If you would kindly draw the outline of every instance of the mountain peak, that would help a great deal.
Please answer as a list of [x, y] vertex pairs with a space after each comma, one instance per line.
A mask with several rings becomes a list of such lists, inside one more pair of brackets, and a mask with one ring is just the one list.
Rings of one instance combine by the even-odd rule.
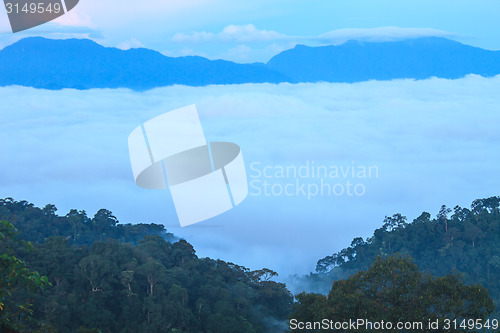
[[49, 39], [42, 37], [37, 36], [35, 37], [30, 37], [24, 38], [6, 47], [5, 49], [10, 47], [15, 49], [20, 47], [25, 48], [29, 47], [32, 48], [37, 48], [42, 47], [43, 49], [50, 48], [72, 48], [77, 47], [81, 48], [86, 47], [105, 48], [103, 46], [91, 40], [87, 39], [78, 39], [74, 38], [68, 39]]
[[49, 89], [75, 88], [80, 89], [125, 87], [137, 90], [143, 90], [175, 84], [194, 86], [221, 84], [300, 82], [356, 82], [370, 80], [387, 80], [407, 78], [423, 79], [435, 76], [450, 79], [459, 78], [469, 74], [477, 74], [487, 77], [500, 74], [500, 51], [485, 50], [440, 37], [427, 37], [391, 42], [371, 42], [351, 40], [343, 44], [314, 47], [298, 44], [292, 49], [279, 53], [266, 64], [239, 64], [222, 60], [211, 60], [198, 56], [174, 58], [165, 56], [156, 51], [143, 48], [126, 50], [103, 46], [89, 39], [72, 39], [56, 40], [39, 37], [28, 37], [0, 50], [0, 86], [18, 85]]
[[422, 37], [400, 41], [371, 42], [351, 40], [339, 45], [331, 45], [316, 47], [297, 46], [293, 49], [282, 52], [271, 59], [267, 64], [268, 68], [284, 73], [291, 77], [293, 82], [355, 82], [371, 80], [385, 80], [409, 78], [422, 79], [433, 77], [439, 77], [453, 79], [462, 77], [469, 74], [476, 74], [488, 77], [500, 74], [500, 52], [480, 49], [441, 37]]
[[57, 40], [38, 37], [31, 37], [20, 40], [0, 51], [0, 86], [17, 85], [49, 89], [75, 88], [80, 89], [125, 87], [137, 90], [143, 90], [176, 84], [199, 86], [211, 84], [229, 84], [270, 82], [275, 83], [287, 81], [287, 76], [260, 65], [238, 64], [227, 61], [213, 61], [200, 57], [191, 57], [173, 58], [165, 56], [156, 51], [143, 48], [126, 50], [103, 46], [87, 39], [71, 39]]

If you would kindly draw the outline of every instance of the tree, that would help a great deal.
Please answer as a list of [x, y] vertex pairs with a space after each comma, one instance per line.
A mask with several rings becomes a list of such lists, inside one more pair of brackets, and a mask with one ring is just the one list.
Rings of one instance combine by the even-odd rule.
[[[297, 298], [298, 302], [294, 304], [290, 318], [304, 321], [319, 320], [317, 313], [322, 317], [338, 322], [348, 321], [354, 318], [362, 318], [377, 322], [383, 321], [392, 323], [405, 322], [425, 322], [438, 320], [441, 324], [446, 318], [472, 318], [483, 319], [494, 311], [494, 305], [486, 289], [478, 285], [466, 286], [458, 275], [450, 275], [438, 278], [423, 274], [414, 263], [408, 257], [391, 256], [384, 259], [379, 257], [373, 262], [369, 270], [359, 272], [345, 280], [335, 281], [327, 298], [320, 295], [300, 294]], [[424, 328], [424, 332], [437, 332], [432, 330], [428, 330]], [[361, 332], [369, 330], [357, 329]]]
[[154, 295], [154, 288], [157, 283], [165, 279], [166, 270], [164, 266], [160, 263], [156, 261], [152, 260], [138, 267], [138, 273], [145, 277], [148, 284], [148, 295]]
[[71, 226], [72, 233], [73, 239], [74, 240], [76, 241], [84, 231], [84, 227], [88, 221], [89, 219], [86, 214], [87, 213], [83, 210], [78, 211], [75, 209], [71, 209], [69, 213], [66, 215], [66, 219], [69, 223]]
[[30, 243], [21, 241], [16, 238], [17, 231], [12, 224], [6, 221], [0, 221], [0, 324], [0, 332], [12, 332], [22, 329], [32, 321], [32, 303], [27, 299], [23, 297], [16, 297], [17, 292], [28, 289], [33, 292], [39, 288], [43, 288], [47, 283], [47, 277], [40, 276], [38, 272], [29, 269], [24, 261], [17, 258], [14, 250], [16, 246], [23, 246], [25, 251], [29, 251], [31, 247]]
[[398, 214], [395, 214], [391, 217], [386, 216], [384, 220], [383, 230], [391, 231], [395, 229], [404, 228], [407, 224], [406, 222], [407, 218], [401, 214], [397, 213]]
[[448, 220], [447, 215], [452, 211], [451, 209], [446, 207], [446, 205], [442, 205], [438, 214], [437, 215], [438, 220], [440, 221], [444, 221], [445, 225], [445, 231], [448, 231]]
[[47, 204], [43, 209], [43, 213], [47, 216], [55, 217], [57, 209], [55, 205], [51, 204]]
[[[25, 319], [30, 316], [43, 325], [38, 332], [124, 332], [273, 332], [289, 312], [293, 297], [284, 284], [271, 281], [277, 273], [268, 269], [252, 271], [245, 267], [235, 264], [208, 258], [199, 259], [192, 245], [184, 240], [169, 242], [178, 238], [166, 233], [164, 226], [152, 224], [120, 225], [110, 211], [101, 210], [90, 220], [85, 212], [74, 209], [64, 216], [57, 216], [55, 207], [49, 205], [44, 211], [25, 201], [17, 202], [9, 198], [0, 201], [0, 216], [5, 216], [23, 231], [21, 236], [34, 241], [33, 251], [27, 254], [18, 243], [12, 241], [0, 242], [1, 260], [13, 256], [20, 262], [26, 259], [26, 265], [20, 265], [48, 276], [48, 287], [36, 294], [28, 293], [22, 283], [16, 286], [9, 285], [12, 280], [2, 261], [0, 279], [2, 310], [0, 316], [3, 320], [9, 310], [11, 314], [10, 327], [19, 322], [21, 316]], [[15, 306], [23, 304], [28, 297], [33, 300], [33, 307], [26, 305], [28, 311], [22, 312]], [[0, 332], [10, 333], [5, 325], [0, 328]], [[27, 328], [31, 331], [36, 329], [34, 324]], [[12, 249], [6, 252], [7, 245]]]
[[119, 223], [116, 217], [112, 213], [111, 211], [104, 209], [100, 209], [94, 216], [92, 220], [92, 224], [93, 224], [95, 232], [99, 234], [105, 236], [114, 230], [114, 227]]

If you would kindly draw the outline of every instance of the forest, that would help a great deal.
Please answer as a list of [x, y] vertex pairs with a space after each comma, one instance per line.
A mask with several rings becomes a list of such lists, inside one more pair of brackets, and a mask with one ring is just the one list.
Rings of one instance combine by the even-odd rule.
[[365, 239], [358, 237], [354, 238], [349, 246], [336, 253], [321, 259], [317, 262], [316, 271], [308, 276], [297, 278], [311, 290], [320, 294], [327, 294], [332, 286], [333, 281], [346, 279], [359, 271], [368, 270], [377, 257], [386, 257], [396, 254], [408, 256], [425, 273], [443, 277], [451, 273], [459, 277], [467, 284], [479, 284], [487, 289], [498, 308], [491, 317], [500, 319], [500, 281], [500, 196], [473, 200], [470, 209], [457, 206], [451, 209], [443, 205], [433, 219], [429, 212], [424, 212], [410, 223], [406, 217], [400, 214], [386, 216], [381, 227], [375, 230], [372, 236]]
[[[484, 331], [494, 331], [493, 319], [500, 319], [494, 307], [500, 300], [500, 197], [474, 200], [470, 209], [457, 207], [452, 210], [443, 205], [434, 219], [426, 211], [410, 223], [401, 213], [386, 217], [382, 226], [369, 239], [355, 238], [350, 246], [318, 261], [316, 272], [298, 279], [307, 291], [293, 296], [285, 284], [276, 281], [277, 273], [267, 268], [252, 271], [236, 264], [208, 258], [198, 258], [194, 249], [186, 240], [177, 238], [158, 224], [120, 224], [110, 211], [101, 209], [91, 218], [84, 211], [73, 210], [60, 217], [54, 204], [39, 208], [25, 201], [16, 201], [12, 198], [0, 199], [0, 332], [253, 332], [320, 331], [313, 328], [302, 330], [293, 329], [292, 321], [318, 322], [325, 318], [339, 322], [360, 316], [373, 320], [397, 321], [438, 320], [442, 323], [448, 318], [482, 320]], [[477, 332], [477, 327], [459, 327], [452, 332]], [[428, 332], [449, 332], [444, 327]], [[421, 331], [408, 329], [400, 332]]]
[[[121, 225], [110, 211], [100, 210], [91, 219], [82, 211], [71, 210], [65, 217], [57, 216], [55, 206], [47, 205], [42, 210], [24, 201], [18, 202], [8, 198], [0, 202], [1, 231], [2, 277], [0, 284], [1, 307], [0, 325], [13, 331], [65, 332], [258, 332], [275, 330], [273, 325], [281, 325], [289, 312], [293, 297], [283, 284], [271, 280], [277, 273], [267, 269], [252, 271], [232, 263], [197, 257], [192, 246], [185, 240], [178, 240], [158, 225]], [[23, 284], [37, 291], [32, 294]], [[20, 230], [16, 235], [14, 227]]]

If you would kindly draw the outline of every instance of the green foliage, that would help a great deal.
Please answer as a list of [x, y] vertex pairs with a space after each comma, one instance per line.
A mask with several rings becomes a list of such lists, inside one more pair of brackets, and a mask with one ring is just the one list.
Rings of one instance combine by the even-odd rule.
[[[500, 306], [500, 236], [500, 196], [475, 200], [469, 209], [457, 206], [452, 210], [445, 206], [441, 207], [435, 219], [431, 219], [431, 214], [424, 212], [410, 223], [406, 223], [406, 217], [398, 214], [386, 218], [382, 227], [374, 231], [373, 236], [365, 240], [356, 237], [349, 247], [318, 261], [316, 269], [317, 273], [310, 276], [306, 279], [317, 287], [316, 292], [326, 293], [334, 280], [345, 278], [360, 270], [367, 270], [378, 255], [384, 257], [397, 253], [409, 255], [420, 268], [437, 276], [444, 276], [451, 272], [462, 274], [466, 283], [477, 283], [487, 288], [496, 304]], [[500, 311], [494, 315], [499, 318]]]
[[34, 292], [39, 288], [43, 289], [47, 284], [48, 278], [45, 276], [40, 276], [38, 272], [30, 270], [27, 266], [25, 262], [17, 257], [16, 252], [21, 251], [28, 252], [31, 248], [31, 244], [17, 239], [17, 231], [12, 224], [6, 221], [0, 221], [0, 331], [15, 331], [24, 329], [32, 320], [32, 301], [29, 299], [30, 295], [28, 291]]
[[[36, 304], [37, 317], [53, 327], [57, 333], [87, 329], [97, 329], [103, 332], [216, 332], [234, 332], [235, 327], [240, 327], [239, 332], [259, 332], [267, 330], [262, 318], [271, 317], [282, 320], [288, 315], [293, 297], [283, 284], [263, 279], [269, 275], [275, 275], [274, 271], [266, 270], [264, 275], [224, 261], [198, 258], [190, 244], [183, 240], [172, 244], [157, 236], [148, 236], [137, 245], [121, 243], [115, 240], [97, 241], [90, 248], [71, 246], [65, 238], [50, 238], [43, 244], [37, 246], [27, 259], [32, 266], [48, 275], [52, 286], [39, 295]], [[54, 269], [54, 261], [59, 267]]]
[[[17, 240], [12, 224], [2, 222], [0, 232], [0, 255], [1, 273], [0, 286], [1, 328], [44, 332], [278, 332], [291, 309], [293, 298], [285, 284], [274, 282], [275, 272], [266, 268], [254, 271], [232, 263], [206, 258], [198, 258], [192, 245], [167, 233], [163, 226], [152, 224], [122, 225], [110, 211], [101, 209], [90, 219], [84, 211], [72, 210], [65, 216], [58, 216], [56, 206], [46, 205], [42, 210], [24, 201], [17, 202], [8, 198], [0, 201], [0, 218], [9, 219], [21, 231], [20, 237], [34, 242], [32, 249], [30, 243]], [[470, 209], [457, 207], [452, 211], [443, 205], [434, 220], [425, 212], [411, 223], [399, 213], [385, 219], [382, 226], [369, 239], [355, 238], [349, 247], [318, 261], [316, 274], [312, 274], [306, 279], [313, 284], [329, 286], [322, 291], [329, 296], [305, 293], [297, 294], [292, 316], [308, 322], [326, 318], [339, 320], [364, 316], [373, 320], [440, 319], [452, 316], [482, 318], [492, 312], [494, 307], [485, 288], [467, 284], [478, 283], [487, 287], [496, 302], [500, 303], [500, 197], [475, 200]], [[412, 256], [415, 263], [403, 257], [394, 257], [395, 252]], [[437, 277], [433, 277], [420, 272], [416, 265]], [[38, 291], [30, 294], [28, 287]]]
[[[361, 271], [344, 280], [339, 280], [334, 282], [328, 296], [303, 293], [298, 295], [290, 318], [305, 322], [320, 322], [325, 318], [337, 322], [346, 322], [359, 318], [366, 319], [372, 322], [389, 322], [395, 324], [401, 322], [411, 323], [418, 322], [438, 321], [444, 324], [444, 319], [484, 319], [493, 312], [494, 305], [486, 289], [478, 285], [468, 286], [456, 275], [450, 275], [436, 278], [419, 271], [417, 265], [406, 257], [396, 256], [390, 256], [386, 258], [379, 257], [373, 262], [367, 271]], [[435, 331], [424, 327], [424, 332], [430, 332]], [[359, 332], [371, 331], [363, 329], [358, 328]], [[454, 330], [459, 333], [467, 330]]]
[[163, 225], [153, 224], [120, 224], [116, 217], [109, 210], [101, 209], [95, 214], [93, 218], [88, 217], [86, 211], [73, 209], [64, 216], [60, 216], [56, 215], [57, 209], [53, 204], [48, 204], [42, 209], [41, 209], [26, 201], [16, 201], [11, 198], [0, 199], [0, 219], [11, 221], [20, 232], [20, 237], [25, 240], [39, 243], [43, 243], [48, 237], [55, 236], [61, 236], [70, 239], [72, 243], [80, 245], [90, 245], [98, 240], [115, 239], [125, 242], [135, 244], [147, 235], [158, 235], [167, 240], [173, 241], [177, 239], [171, 233], [167, 233]]
[[[16, 202], [10, 199], [0, 200], [0, 216], [9, 217], [27, 236], [36, 241], [31, 252], [19, 252], [28, 267], [47, 276], [39, 279], [50, 282], [44, 289], [31, 296], [29, 314], [42, 324], [38, 331], [58, 332], [263, 332], [272, 330], [266, 320], [277, 322], [286, 320], [294, 298], [284, 284], [271, 281], [278, 274], [270, 269], [251, 271], [244, 267], [218, 260], [197, 257], [194, 248], [185, 240], [170, 242], [174, 237], [168, 235], [162, 227], [155, 225], [122, 226], [109, 210], [101, 209], [90, 220], [83, 211], [72, 210], [64, 217], [57, 216], [53, 204], [40, 209], [26, 202]], [[34, 332], [36, 325], [29, 324], [29, 328]]]

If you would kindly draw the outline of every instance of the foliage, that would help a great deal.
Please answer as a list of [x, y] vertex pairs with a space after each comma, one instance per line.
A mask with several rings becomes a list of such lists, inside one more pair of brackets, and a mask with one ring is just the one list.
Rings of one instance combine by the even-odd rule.
[[[475, 200], [469, 209], [457, 206], [452, 210], [442, 205], [435, 219], [431, 219], [430, 213], [424, 212], [410, 223], [406, 222], [406, 218], [399, 213], [386, 218], [382, 227], [374, 231], [373, 236], [364, 240], [359, 237], [354, 239], [351, 246], [318, 261], [316, 268], [316, 274], [312, 274], [306, 279], [317, 286], [316, 292], [326, 293], [334, 280], [342, 279], [360, 270], [366, 270], [378, 255], [384, 257], [397, 253], [409, 255], [420, 268], [437, 276], [444, 276], [451, 272], [462, 274], [466, 283], [477, 283], [487, 288], [496, 304], [500, 305], [500, 229], [500, 196]], [[495, 313], [497, 318], [500, 313]]]
[[[294, 304], [292, 313], [289, 317], [304, 322], [321, 322], [325, 317], [334, 322], [347, 322], [354, 319], [361, 318], [371, 322], [384, 322], [393, 324], [402, 323], [426, 323], [438, 321], [441, 326], [439, 331], [424, 327], [406, 331], [433, 332], [445, 332], [444, 325], [446, 319], [484, 319], [494, 310], [494, 305], [486, 289], [478, 285], [468, 286], [456, 275], [449, 275], [437, 278], [420, 272], [417, 266], [408, 257], [392, 256], [384, 258], [378, 256], [367, 271], [360, 271], [347, 279], [335, 281], [328, 295], [300, 293], [297, 297], [298, 302]], [[359, 327], [357, 332], [374, 331], [365, 327]], [[458, 328], [455, 332], [468, 332]]]
[[33, 292], [40, 288], [47, 286], [47, 276], [41, 276], [38, 272], [30, 270], [23, 261], [16, 256], [16, 251], [20, 250], [26, 252], [30, 250], [31, 244], [17, 239], [16, 234], [16, 230], [12, 224], [6, 221], [0, 221], [0, 331], [15, 331], [24, 329], [27, 324], [32, 320], [32, 301], [27, 297], [30, 297], [29, 291]]
[[70, 239], [72, 243], [80, 245], [90, 245], [97, 240], [114, 239], [129, 243], [135, 244], [147, 235], [159, 235], [168, 240], [173, 241], [177, 239], [173, 234], [166, 232], [164, 225], [152, 224], [121, 224], [111, 211], [104, 209], [100, 209], [92, 218], [88, 217], [86, 212], [82, 210], [71, 209], [65, 216], [60, 216], [56, 215], [57, 209], [53, 204], [48, 204], [41, 209], [26, 201], [16, 201], [11, 198], [0, 199], [0, 219], [11, 221], [20, 232], [20, 237], [25, 240], [39, 243], [43, 243], [48, 237], [55, 236], [62, 236]]
[[[191, 244], [166, 232], [163, 226], [152, 224], [122, 225], [110, 211], [102, 208], [90, 219], [84, 211], [72, 210], [65, 216], [56, 216], [57, 208], [50, 204], [41, 209], [25, 201], [18, 202], [9, 198], [0, 200], [0, 218], [9, 219], [13, 223], [1, 222], [1, 258], [0, 303], [3, 328], [43, 332], [278, 332], [289, 315], [293, 299], [285, 284], [274, 282], [275, 272], [266, 268], [254, 271], [235, 264], [208, 258], [198, 258]], [[465, 285], [479, 283], [487, 288], [496, 302], [500, 303], [500, 197], [475, 200], [470, 210], [456, 206], [453, 212], [443, 205], [434, 220], [425, 212], [411, 223], [399, 213], [387, 218], [368, 240], [357, 236], [349, 247], [318, 261], [316, 273], [309, 276], [306, 281], [316, 285], [328, 285], [324, 295], [303, 293], [296, 296], [297, 303], [293, 306], [293, 317], [311, 321], [321, 318], [339, 319], [363, 316], [377, 320], [450, 318], [450, 316], [483, 318], [494, 309], [485, 287]], [[19, 237], [35, 242], [31, 251], [29, 243], [16, 240], [13, 224], [21, 231]], [[34, 294], [27, 291], [25, 286], [42, 287]], [[413, 256], [413, 262], [403, 257], [393, 257], [395, 253]], [[433, 277], [419, 271], [416, 265], [437, 277]]]
[[258, 273], [250, 271], [246, 268], [222, 261], [207, 258], [199, 259], [191, 245], [184, 240], [173, 243], [167, 242], [159, 236], [147, 236], [136, 245], [121, 243], [115, 240], [97, 241], [89, 248], [70, 245], [68, 240], [61, 237], [50, 237], [44, 244], [36, 246], [27, 259], [33, 267], [47, 275], [52, 285], [36, 298], [36, 316], [59, 332], [75, 331], [79, 329], [97, 329], [103, 332], [228, 332], [261, 332], [267, 330], [262, 318], [270, 316], [282, 321], [289, 312], [293, 297], [283, 284], [262, 279]]
[[[0, 216], [8, 217], [29, 237], [35, 241], [32, 251], [19, 253], [30, 268], [44, 274], [50, 283], [45, 289], [32, 296], [30, 312], [47, 332], [256, 332], [275, 331], [271, 323], [284, 322], [291, 308], [293, 297], [284, 284], [270, 280], [278, 274], [270, 269], [251, 271], [247, 268], [223, 261], [197, 257], [192, 245], [183, 239], [171, 242], [175, 238], [157, 225], [122, 226], [110, 211], [103, 209], [98, 211], [92, 219], [88, 218], [84, 211], [71, 210], [65, 217], [56, 216], [56, 206], [48, 205], [41, 210], [28, 203], [5, 199], [0, 202]], [[33, 324], [29, 327], [33, 330], [38, 326]]]

